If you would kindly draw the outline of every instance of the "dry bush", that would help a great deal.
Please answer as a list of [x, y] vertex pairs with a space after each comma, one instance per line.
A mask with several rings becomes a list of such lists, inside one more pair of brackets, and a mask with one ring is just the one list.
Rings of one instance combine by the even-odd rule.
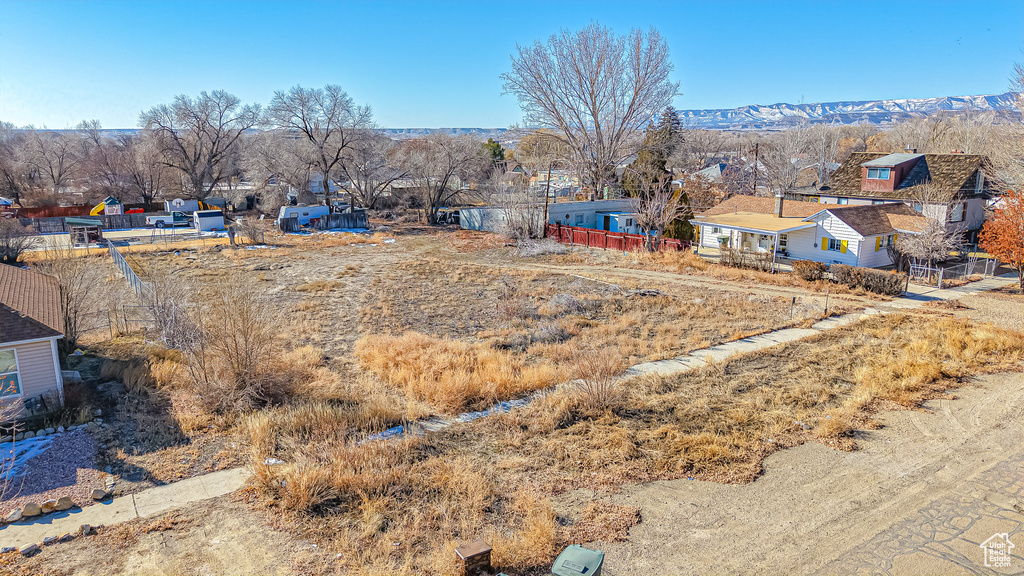
[[355, 245], [376, 244], [382, 244], [386, 241], [392, 242], [396, 239], [392, 233], [376, 232], [371, 235], [348, 232], [335, 233], [328, 232], [297, 236], [288, 236], [289, 240], [293, 240], [299, 246], [317, 249]]
[[16, 265], [22, 254], [34, 248], [39, 243], [39, 237], [34, 234], [32, 229], [20, 225], [18, 219], [8, 218], [0, 218], [0, 264]]
[[261, 245], [266, 244], [266, 237], [272, 228], [272, 221], [268, 220], [260, 220], [256, 218], [243, 218], [237, 221], [235, 225], [240, 235], [247, 240], [250, 244]]
[[572, 376], [576, 382], [576, 391], [586, 407], [593, 410], [605, 410], [614, 408], [620, 405], [623, 399], [623, 390], [618, 380], [628, 367], [623, 358], [613, 350], [579, 350], [574, 356], [572, 368]]
[[792, 263], [793, 273], [802, 279], [809, 282], [815, 282], [823, 279], [828, 268], [826, 264], [809, 260], [799, 260]]
[[345, 283], [333, 280], [314, 280], [294, 287], [294, 290], [298, 292], [316, 292], [325, 293], [343, 287]]
[[135, 358], [127, 361], [106, 359], [101, 366], [100, 377], [106, 381], [117, 381], [123, 383], [130, 392], [141, 392], [148, 389], [152, 389], [156, 383], [150, 369], [149, 361], [144, 358]]
[[494, 402], [552, 386], [564, 378], [558, 368], [548, 363], [527, 364], [525, 360], [506, 352], [495, 350], [484, 345], [441, 339], [414, 332], [408, 332], [400, 336], [374, 335], [362, 337], [356, 344], [355, 352], [363, 367], [388, 384], [404, 391], [411, 398], [425, 401], [438, 409], [449, 413], [472, 407], [482, 407]]
[[530, 239], [526, 239], [517, 243], [515, 250], [515, 255], [526, 258], [548, 255], [562, 255], [566, 254], [570, 251], [569, 247], [554, 240], [548, 239], [542, 239], [538, 240]]

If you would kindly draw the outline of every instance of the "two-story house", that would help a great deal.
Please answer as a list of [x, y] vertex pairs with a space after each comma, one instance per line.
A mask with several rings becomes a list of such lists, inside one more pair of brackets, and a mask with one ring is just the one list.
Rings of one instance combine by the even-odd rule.
[[842, 205], [860, 205], [899, 202], [907, 204], [923, 216], [945, 222], [950, 229], [964, 231], [972, 242], [984, 222], [986, 204], [991, 197], [1000, 193], [1001, 183], [992, 176], [993, 171], [986, 156], [970, 154], [920, 154], [910, 150], [904, 153], [855, 153], [832, 174], [830, 185], [820, 188], [795, 190], [787, 193], [788, 198], [808, 201]]

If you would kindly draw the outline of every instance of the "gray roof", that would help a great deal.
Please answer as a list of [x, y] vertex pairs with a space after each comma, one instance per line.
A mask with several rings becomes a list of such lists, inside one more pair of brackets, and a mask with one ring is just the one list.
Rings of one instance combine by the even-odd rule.
[[905, 162], [923, 157], [925, 154], [905, 153], [893, 153], [881, 157], [861, 164], [861, 166], [870, 167], [892, 167]]

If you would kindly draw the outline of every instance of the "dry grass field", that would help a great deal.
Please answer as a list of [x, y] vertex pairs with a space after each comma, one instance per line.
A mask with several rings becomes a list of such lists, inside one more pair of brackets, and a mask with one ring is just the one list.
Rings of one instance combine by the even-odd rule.
[[[102, 457], [123, 480], [122, 492], [232, 466], [247, 465], [256, 473], [244, 496], [252, 511], [299, 538], [316, 543], [324, 556], [317, 573], [457, 573], [453, 546], [482, 536], [494, 547], [493, 564], [509, 573], [542, 573], [566, 543], [623, 539], [639, 518], [637, 509], [604, 503], [564, 508], [558, 497], [573, 489], [614, 490], [626, 484], [684, 477], [746, 483], [759, 475], [764, 457], [779, 449], [814, 440], [844, 450], [856, 449], [854, 429], [873, 427], [872, 414], [879, 409], [912, 407], [970, 379], [971, 374], [1018, 369], [1024, 348], [1021, 334], [960, 318], [939, 307], [913, 315], [877, 317], [770, 350], [739, 356], [673, 377], [618, 380], [628, 366], [820, 318], [821, 298], [791, 296], [801, 286], [781, 277], [761, 287], [756, 276], [722, 280], [734, 273], [681, 256], [523, 255], [493, 235], [413, 229], [382, 235], [269, 236], [266, 248], [233, 250], [219, 246], [129, 255], [130, 264], [191, 318], [174, 333], [178, 351], [153, 342], [156, 332], [126, 334], [91, 346], [79, 363], [84, 376], [95, 382], [121, 381], [125, 388], [83, 398], [89, 409], [102, 406], [111, 421]], [[367, 436], [410, 421], [474, 410], [544, 390], [523, 408], [428, 434], [381, 441]], [[833, 313], [861, 308], [871, 301], [853, 293], [828, 308]]]

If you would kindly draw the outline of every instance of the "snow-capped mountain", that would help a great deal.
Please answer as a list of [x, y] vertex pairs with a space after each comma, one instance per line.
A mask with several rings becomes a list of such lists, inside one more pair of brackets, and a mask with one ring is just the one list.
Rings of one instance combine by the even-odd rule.
[[854, 124], [862, 122], [873, 124], [883, 124], [908, 118], [969, 109], [976, 111], [994, 111], [1001, 115], [1016, 115], [1016, 93], [1009, 92], [1001, 95], [987, 95], [865, 101], [849, 101], [803, 104], [750, 105], [731, 109], [679, 110], [679, 115], [685, 125], [692, 127], [740, 130], [779, 129], [805, 122], [821, 122], [841, 124]]

